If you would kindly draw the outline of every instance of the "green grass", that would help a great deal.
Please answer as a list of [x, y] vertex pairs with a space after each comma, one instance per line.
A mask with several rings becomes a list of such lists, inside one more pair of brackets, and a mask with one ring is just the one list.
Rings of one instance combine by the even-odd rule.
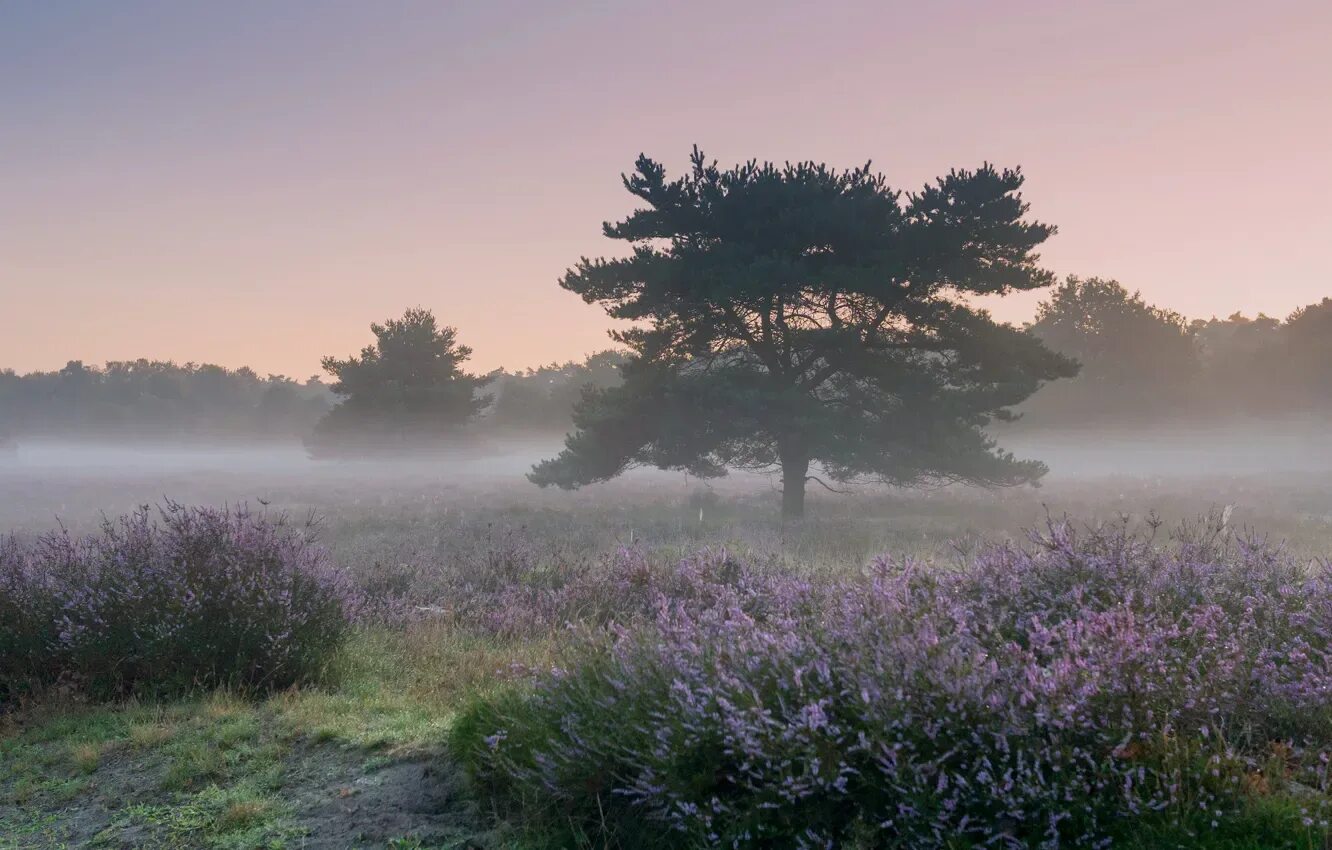
[[1303, 823], [1303, 806], [1300, 800], [1282, 796], [1252, 797], [1241, 811], [1229, 815], [1215, 827], [1207, 816], [1196, 816], [1186, 819], [1165, 817], [1140, 819], [1127, 823], [1116, 837], [1114, 846], [1126, 850], [1265, 850], [1323, 850], [1327, 847], [1326, 830], [1306, 827]]
[[52, 708], [54, 714], [0, 740], [0, 848], [63, 846], [66, 832], [60, 814], [79, 807], [98, 811], [108, 823], [77, 840], [89, 846], [123, 846], [135, 836], [151, 836], [151, 847], [265, 847], [267, 838], [282, 838], [282, 807], [276, 793], [281, 787], [284, 744], [265, 717], [265, 708], [221, 693], [201, 699], [167, 705], [132, 703], [99, 707], [64, 706]]
[[[78, 846], [193, 848], [300, 848], [303, 826], [287, 802], [309, 771], [300, 765], [320, 762], [324, 752], [369, 772], [407, 758], [438, 759], [454, 713], [465, 696], [496, 681], [496, 673], [514, 659], [542, 657], [550, 649], [536, 645], [505, 646], [425, 624], [401, 634], [375, 630], [357, 635], [341, 656], [335, 681], [324, 687], [286, 691], [261, 700], [246, 700], [224, 691], [173, 703], [128, 702], [112, 705], [49, 704], [14, 721], [0, 733], [0, 850]], [[107, 823], [69, 844], [68, 812], [80, 809], [98, 813]], [[403, 835], [396, 846], [411, 847], [412, 836]]]

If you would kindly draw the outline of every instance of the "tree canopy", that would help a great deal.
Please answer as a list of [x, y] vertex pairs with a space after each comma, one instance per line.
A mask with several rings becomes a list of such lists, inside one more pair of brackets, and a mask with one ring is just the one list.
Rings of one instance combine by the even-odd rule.
[[301, 383], [280, 374], [262, 377], [250, 368], [230, 369], [217, 365], [139, 359], [108, 362], [99, 367], [72, 360], [59, 370], [19, 374], [0, 368], [0, 433], [16, 437], [90, 437], [110, 439], [174, 439], [263, 438], [290, 439], [303, 437], [328, 409], [332, 401], [327, 387], [315, 377]]
[[1332, 404], [1332, 298], [1324, 297], [1321, 302], [1298, 309], [1289, 316], [1284, 327], [1284, 332], [1289, 366], [1302, 381], [1309, 393], [1323, 405]]
[[689, 174], [669, 181], [662, 165], [642, 155], [623, 185], [645, 205], [603, 232], [633, 246], [627, 257], [582, 260], [561, 279], [561, 286], [634, 326], [613, 336], [631, 351], [620, 386], [586, 391], [575, 412], [575, 427], [562, 454], [535, 467], [530, 477], [535, 483], [572, 488], [616, 476], [633, 465], [648, 465], [715, 477], [730, 468], [781, 469], [784, 516], [801, 516], [812, 462], [838, 481], [867, 476], [898, 485], [947, 480], [1009, 486], [1039, 479], [1046, 467], [999, 451], [981, 429], [1033, 393], [1045, 381], [1074, 374], [1077, 365], [1019, 329], [996, 322], [967, 298], [1044, 287], [1054, 279], [1038, 266], [1037, 248], [1055, 228], [1027, 218], [1020, 172], [992, 167], [954, 171], [914, 193], [897, 193], [869, 166], [842, 171], [811, 162], [777, 165], [752, 161], [725, 171], [694, 149]]
[[1041, 304], [1030, 330], [1054, 350], [1075, 358], [1083, 367], [1077, 379], [1044, 393], [1036, 400], [1037, 410], [1076, 409], [1101, 419], [1123, 415], [1139, 417], [1182, 404], [1181, 392], [1187, 392], [1201, 370], [1198, 352], [1187, 321], [1179, 314], [1146, 303], [1138, 292], [1131, 293], [1115, 280], [1070, 276]]
[[624, 353], [614, 350], [606, 350], [592, 353], [582, 362], [571, 361], [514, 371], [498, 370], [493, 374], [496, 400], [487, 413], [484, 424], [503, 432], [564, 433], [572, 423], [572, 411], [585, 386], [608, 387], [621, 383], [620, 366], [624, 361]]
[[336, 378], [330, 389], [343, 399], [318, 423], [309, 445], [316, 454], [352, 447], [390, 447], [433, 439], [448, 433], [469, 421], [488, 405], [491, 397], [477, 393], [490, 379], [466, 373], [461, 367], [470, 357], [472, 349], [458, 342], [456, 329], [439, 325], [434, 315], [427, 309], [411, 308], [400, 318], [370, 325], [376, 342], [344, 360], [331, 356], [322, 358], [323, 368]]

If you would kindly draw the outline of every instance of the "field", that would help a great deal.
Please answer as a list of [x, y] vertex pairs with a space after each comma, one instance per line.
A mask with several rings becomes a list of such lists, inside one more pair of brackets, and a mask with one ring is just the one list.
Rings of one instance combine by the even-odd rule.
[[[63, 524], [76, 534], [145, 503], [248, 504], [256, 510], [314, 519], [319, 541], [380, 607], [360, 624], [320, 682], [257, 696], [216, 689], [166, 701], [142, 697], [95, 704], [67, 687], [42, 692], [0, 719], [0, 848], [90, 847], [424, 847], [517, 846], [534, 842], [512, 815], [485, 803], [448, 744], [459, 715], [478, 700], [522, 686], [536, 673], [567, 664], [609, 619], [602, 596], [559, 593], [597, 576], [619, 551], [631, 551], [653, 570], [666, 570], [706, 548], [784, 574], [819, 577], [862, 574], [878, 555], [912, 556], [945, 570], [995, 542], [1026, 540], [1025, 532], [1066, 516], [1079, 526], [1122, 525], [1146, 533], [1210, 515], [1231, 533], [1255, 532], [1309, 564], [1332, 553], [1332, 456], [1317, 431], [1266, 440], [1261, 454], [1243, 434], [1144, 439], [1123, 435], [1024, 437], [1051, 462], [1053, 473], [1043, 488], [990, 492], [956, 488], [909, 492], [860, 487], [845, 495], [812, 490], [809, 518], [797, 528], [781, 526], [775, 481], [744, 475], [709, 484], [674, 474], [644, 472], [577, 493], [540, 491], [520, 479], [522, 470], [548, 447], [534, 444], [414, 462], [314, 466], [294, 449], [241, 447], [180, 450], [33, 445], [0, 473], [0, 527], [25, 538]], [[1274, 796], [1206, 846], [1262, 847], [1261, 835], [1305, 802]], [[632, 844], [582, 832], [566, 841], [591, 846]], [[1167, 829], [1161, 841], [1136, 846], [1189, 846]]]

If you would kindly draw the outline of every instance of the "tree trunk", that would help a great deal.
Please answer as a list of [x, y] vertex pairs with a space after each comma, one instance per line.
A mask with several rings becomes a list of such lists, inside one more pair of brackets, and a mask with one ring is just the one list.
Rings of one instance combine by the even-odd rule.
[[783, 479], [782, 496], [782, 516], [784, 521], [801, 520], [805, 511], [805, 487], [809, 464], [809, 458], [802, 453], [783, 451], [781, 457]]

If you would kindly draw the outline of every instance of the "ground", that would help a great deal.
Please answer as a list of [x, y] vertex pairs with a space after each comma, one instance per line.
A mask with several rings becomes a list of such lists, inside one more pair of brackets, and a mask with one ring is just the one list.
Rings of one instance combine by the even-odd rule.
[[399, 634], [365, 632], [353, 641], [329, 684], [255, 700], [224, 692], [172, 703], [135, 701], [103, 707], [51, 700], [10, 717], [0, 737], [0, 849], [73, 847], [366, 848], [461, 847], [494, 843], [441, 743], [459, 696], [504, 673], [500, 667], [512, 657], [532, 657], [532, 649], [455, 641], [425, 623], [408, 639]]
[[1274, 475], [1210, 464], [1154, 476], [1141, 468], [1052, 477], [1047, 487], [994, 493], [955, 489], [908, 493], [865, 488], [847, 496], [811, 491], [810, 518], [799, 528], [783, 527], [776, 515], [780, 497], [769, 480], [753, 476], [707, 485], [680, 475], [644, 475], [574, 494], [538, 491], [520, 479], [526, 461], [314, 467], [290, 451], [71, 455], [31, 453], [0, 472], [0, 528], [30, 534], [64, 523], [76, 531], [92, 526], [100, 517], [166, 498], [205, 505], [244, 501], [295, 516], [317, 515], [320, 537], [338, 561], [362, 576], [402, 585], [448, 617], [426, 612], [407, 627], [370, 627], [356, 634], [323, 684], [259, 698], [219, 691], [180, 701], [85, 705], [69, 694], [51, 694], [0, 719], [0, 850], [71, 847], [288, 848], [507, 846], [508, 834], [474, 804], [443, 743], [461, 702], [526, 667], [553, 663], [569, 642], [565, 632], [505, 637], [458, 625], [452, 594], [519, 572], [526, 578], [569, 568], [630, 544], [666, 560], [717, 544], [819, 570], [860, 569], [878, 552], [911, 553], [947, 561], [986, 540], [1014, 538], [1052, 513], [1092, 523], [1129, 515], [1142, 524], [1156, 513], [1169, 523], [1230, 505], [1232, 524], [1266, 534], [1311, 560], [1332, 553], [1332, 487], [1323, 464]]

